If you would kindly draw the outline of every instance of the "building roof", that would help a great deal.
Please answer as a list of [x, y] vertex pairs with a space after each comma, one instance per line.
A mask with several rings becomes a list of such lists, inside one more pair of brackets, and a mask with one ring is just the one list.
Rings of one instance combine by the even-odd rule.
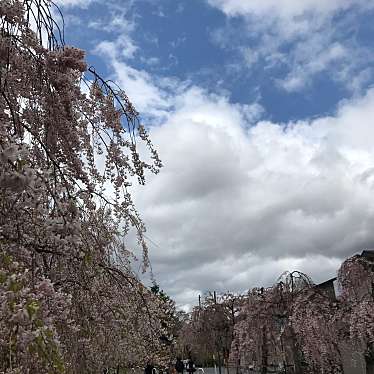
[[316, 285], [315, 287], [319, 288], [320, 287], [322, 288], [330, 284], [331, 283], [333, 283], [336, 279], [337, 281], [337, 277], [336, 277], [329, 279], [323, 282]]
[[374, 260], [374, 250], [363, 250], [361, 254], [361, 256], [366, 258], [370, 260]]

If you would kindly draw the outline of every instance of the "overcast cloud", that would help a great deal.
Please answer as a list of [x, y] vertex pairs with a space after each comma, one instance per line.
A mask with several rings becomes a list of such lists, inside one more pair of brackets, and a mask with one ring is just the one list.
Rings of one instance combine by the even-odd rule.
[[[247, 40], [230, 46], [234, 30], [229, 23], [210, 32], [211, 39], [223, 49], [235, 48], [240, 52], [239, 71], [262, 63], [270, 74], [272, 66], [279, 64], [287, 68], [273, 78], [274, 87], [285, 92], [304, 92], [325, 71], [352, 92], [332, 110], [331, 115], [321, 114], [299, 120], [272, 121], [261, 101], [261, 89], [257, 100], [238, 103], [232, 101], [229, 91], [208, 89], [198, 83], [170, 74], [157, 74], [135, 64], [133, 59], [142, 52], [134, 36], [139, 30], [134, 17], [120, 29], [115, 39], [98, 41], [94, 49], [97, 55], [104, 56], [112, 78], [124, 88], [146, 122], [154, 124], [150, 129], [152, 140], [158, 150], [164, 165], [159, 175], [149, 177], [147, 185], [133, 188], [136, 203], [147, 227], [153, 272], [160, 286], [174, 298], [181, 307], [188, 308], [197, 301], [198, 295], [208, 290], [241, 292], [251, 287], [271, 285], [284, 270], [300, 270], [310, 275], [317, 282], [333, 277], [343, 259], [364, 249], [374, 248], [374, 128], [374, 88], [368, 84], [372, 78], [372, 68], [362, 63], [369, 60], [372, 53], [342, 34], [342, 27], [351, 21], [335, 19], [343, 12], [363, 12], [373, 6], [373, 1], [353, 0], [305, 1], [293, 0], [277, 1], [207, 0], [206, 3], [225, 14], [228, 21], [234, 17], [242, 18], [241, 28], [257, 35], [258, 39], [254, 45]], [[121, 15], [118, 11], [106, 28], [116, 30], [123, 17], [128, 22], [128, 6]], [[96, 18], [91, 27], [106, 27]]]
[[341, 260], [365, 248], [373, 248], [374, 202], [373, 198], [374, 176], [374, 153], [371, 140], [374, 114], [374, 90], [369, 90], [364, 97], [342, 104], [335, 116], [296, 123], [280, 124], [265, 122], [248, 122], [248, 109], [229, 104], [225, 98], [209, 95], [195, 87], [176, 98], [177, 108], [162, 126], [151, 129], [152, 139], [161, 153], [165, 167], [159, 175], [151, 179], [136, 199], [149, 229], [148, 234], [157, 245], [152, 244], [151, 256], [156, 278], [181, 302], [207, 289], [230, 290], [243, 290], [253, 285], [271, 284], [280, 273], [286, 270], [299, 270], [309, 273], [318, 282], [334, 276]]
[[210, 289], [238, 291], [257, 285], [270, 285], [284, 270], [300, 270], [309, 274], [318, 282], [334, 276], [341, 261], [356, 252], [374, 246], [374, 202], [373, 198], [374, 176], [374, 154], [372, 143], [374, 108], [374, 89], [368, 90], [364, 96], [342, 103], [334, 116], [317, 118], [313, 120], [279, 124], [257, 120], [263, 110], [258, 104], [247, 106], [229, 103], [228, 98], [208, 93], [198, 87], [190, 87], [173, 98], [162, 92], [156, 97], [141, 95], [142, 92], [157, 92], [162, 89], [149, 79], [139, 81], [140, 74], [132, 74], [138, 84], [132, 85], [124, 63], [115, 62], [119, 81], [128, 88], [131, 97], [140, 97], [137, 105], [153, 114], [161, 105], [169, 109], [166, 121], [151, 129], [151, 136], [162, 157], [164, 168], [160, 174], [148, 180], [148, 185], [137, 191], [136, 202], [147, 224], [153, 269], [157, 280], [181, 304], [191, 304], [198, 294]]

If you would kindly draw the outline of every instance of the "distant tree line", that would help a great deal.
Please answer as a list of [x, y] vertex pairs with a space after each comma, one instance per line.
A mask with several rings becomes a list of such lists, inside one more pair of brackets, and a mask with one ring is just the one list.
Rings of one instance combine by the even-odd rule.
[[[300, 374], [334, 374], [347, 372], [349, 365], [362, 366], [362, 373], [374, 374], [374, 252], [364, 251], [362, 255], [357, 255], [345, 260], [338, 272], [338, 278], [316, 286], [306, 274], [295, 272], [283, 274], [273, 286], [268, 288], [255, 288], [242, 295], [235, 295], [228, 293], [218, 296], [214, 293], [207, 293], [198, 307], [194, 307], [183, 328], [184, 332], [179, 339], [179, 349], [194, 355], [201, 365], [217, 365], [220, 372], [223, 365], [228, 372], [233, 371], [237, 373], [241, 371], [263, 373], [274, 372]], [[336, 296], [335, 287], [339, 290]]]

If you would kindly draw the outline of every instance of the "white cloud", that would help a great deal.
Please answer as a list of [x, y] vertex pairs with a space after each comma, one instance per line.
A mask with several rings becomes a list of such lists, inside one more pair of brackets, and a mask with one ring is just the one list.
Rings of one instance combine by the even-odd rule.
[[55, 0], [54, 3], [59, 6], [66, 7], [80, 7], [87, 8], [92, 3], [98, 0]]
[[[288, 91], [300, 91], [312, 83], [315, 76], [329, 70], [331, 78], [342, 83], [348, 88], [357, 93], [364, 87], [371, 75], [371, 70], [365, 74], [361, 73], [368, 70], [367, 63], [372, 59], [371, 52], [355, 43], [355, 34], [346, 35], [348, 18], [353, 19], [365, 11], [374, 9], [374, 0], [333, 0], [329, 1], [321, 0], [287, 0], [279, 1], [275, 0], [253, 1], [231, 0], [206, 0], [210, 5], [219, 9], [229, 17], [243, 17], [245, 27], [239, 30], [235, 29], [235, 34], [248, 35], [247, 45], [244, 41], [238, 47], [243, 57], [243, 62], [248, 68], [252, 68], [255, 63], [262, 63], [268, 69], [274, 67], [283, 68], [282, 76], [277, 78], [278, 85]], [[213, 40], [224, 48], [231, 48], [236, 37], [229, 33], [226, 27], [213, 31]], [[352, 85], [352, 76], [360, 75], [360, 79], [356, 79]]]
[[135, 55], [139, 48], [132, 37], [133, 34], [136, 29], [137, 25], [131, 12], [133, 4], [133, 1], [129, 1], [124, 4], [112, 3], [108, 6], [108, 10], [103, 17], [90, 22], [89, 27], [109, 33], [111, 32], [116, 34], [117, 38], [113, 41], [104, 40], [98, 43], [95, 50], [97, 52], [109, 52], [112, 56], [115, 50], [119, 57], [127, 59], [132, 59]]
[[307, 0], [281, 0], [283, 1], [275, 0], [249, 1], [237, 0], [207, 0], [209, 4], [218, 8], [230, 16], [245, 15], [267, 16], [271, 17], [275, 15], [287, 19], [301, 16], [307, 13], [318, 13], [322, 15], [334, 13], [351, 7], [355, 5], [367, 7], [373, 6], [373, 0]]
[[134, 68], [127, 63], [123, 61], [123, 53], [119, 43], [114, 42], [103, 41], [97, 47], [95, 51], [96, 53], [107, 56], [107, 61], [111, 66], [112, 70], [114, 71], [115, 79], [119, 86], [124, 89], [139, 112], [144, 115], [152, 117], [153, 120], [158, 122], [165, 117], [167, 117], [174, 104], [174, 100], [175, 96], [178, 92], [183, 91], [186, 85], [171, 78], [156, 78], [151, 76], [147, 71]]
[[[313, 45], [313, 41], [311, 39], [307, 45], [300, 45], [296, 48], [296, 52], [294, 57], [293, 68], [289, 74], [283, 79], [279, 80], [279, 84], [287, 91], [298, 91], [306, 86], [310, 81], [312, 76], [331, 68], [335, 69], [337, 64], [351, 58], [351, 55], [347, 49], [339, 43], [335, 43], [324, 48], [322, 42], [321, 44]], [[358, 89], [358, 84], [355, 89]], [[314, 57], [311, 59], [311, 55]]]
[[342, 104], [336, 115], [297, 123], [279, 124], [263, 121], [255, 122], [260, 110], [256, 106], [246, 107], [229, 103], [227, 98], [210, 94], [197, 87], [190, 87], [174, 97], [173, 109], [163, 124], [152, 128], [151, 136], [160, 152], [165, 167], [160, 174], [149, 180], [146, 187], [136, 191], [136, 201], [148, 227], [148, 235], [160, 246], [151, 252], [154, 271], [162, 286], [182, 305], [194, 301], [197, 292], [209, 289], [242, 290], [255, 285], [272, 283], [280, 273], [287, 269], [305, 271], [318, 281], [334, 276], [341, 259], [374, 244], [374, 235], [371, 229], [374, 224], [374, 171], [374, 152], [372, 147], [374, 108], [374, 90], [370, 90], [364, 97]]
[[[226, 96], [210, 93], [199, 87], [173, 79], [154, 77], [147, 72], [130, 66], [120, 55], [116, 44], [102, 43], [99, 48], [113, 68], [115, 79], [124, 88], [139, 111], [147, 118], [153, 119], [156, 124], [150, 128], [152, 141], [156, 145], [165, 166], [159, 175], [149, 177], [146, 187], [133, 187], [135, 201], [148, 228], [153, 270], [161, 286], [184, 308], [197, 301], [197, 295], [209, 289], [241, 291], [253, 286], [272, 284], [284, 270], [300, 270], [309, 274], [318, 282], [334, 276], [341, 261], [347, 256], [374, 245], [374, 167], [374, 151], [372, 146], [374, 109], [374, 89], [368, 90], [366, 94], [353, 100], [343, 102], [333, 116], [289, 123], [276, 123], [259, 120], [263, 109], [258, 104], [246, 105], [232, 104]], [[316, 54], [316, 60], [308, 68], [312, 73], [343, 58], [347, 52], [343, 45], [336, 43]]]

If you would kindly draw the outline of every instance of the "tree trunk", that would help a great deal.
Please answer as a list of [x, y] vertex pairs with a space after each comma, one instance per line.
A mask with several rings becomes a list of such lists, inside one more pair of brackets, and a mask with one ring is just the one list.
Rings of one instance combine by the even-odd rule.
[[366, 360], [366, 374], [374, 374], [374, 360]]
[[263, 326], [262, 333], [262, 338], [261, 357], [261, 374], [267, 374], [268, 362], [268, 350], [267, 343], [266, 328], [267, 327]]
[[221, 369], [221, 360], [220, 353], [218, 350], [217, 354], [218, 364], [219, 374], [222, 374]]
[[[372, 342], [371, 344], [369, 343], [365, 357], [366, 369], [366, 374], [374, 374], [374, 345]], [[374, 291], [374, 288], [373, 289]]]
[[302, 358], [302, 353], [298, 346], [297, 340], [294, 333], [294, 332], [291, 326], [290, 335], [291, 340], [293, 355], [294, 373], [297, 374], [303, 374], [303, 369], [301, 364]]

